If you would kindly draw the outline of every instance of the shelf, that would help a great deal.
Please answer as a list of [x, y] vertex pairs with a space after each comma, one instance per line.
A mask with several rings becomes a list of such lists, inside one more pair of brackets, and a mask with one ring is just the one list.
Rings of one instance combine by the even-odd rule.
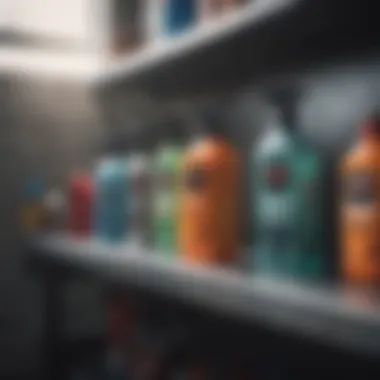
[[334, 288], [302, 285], [292, 282], [272, 280], [222, 269], [190, 266], [167, 256], [127, 244], [110, 246], [94, 241], [82, 241], [59, 235], [50, 235], [31, 240], [30, 246], [33, 258], [56, 265], [82, 270], [112, 283], [129, 284], [145, 288], [166, 296], [171, 296], [191, 304], [274, 329], [290, 332], [310, 338], [320, 342], [367, 354], [380, 355], [380, 302], [374, 298], [369, 298], [368, 294]]
[[368, 14], [356, 0], [347, 0], [342, 10], [342, 3], [337, 0], [322, 2], [318, 0], [256, 0], [245, 7], [223, 17], [206, 23], [175, 37], [143, 47], [140, 51], [118, 58], [108, 63], [93, 77], [92, 84], [98, 89], [103, 89], [125, 86], [132, 91], [134, 86], [140, 89], [147, 89], [154, 94], [197, 92], [210, 89], [223, 89], [247, 83], [253, 79], [288, 71], [298, 67], [306, 68], [308, 64], [316, 64], [321, 61], [342, 56], [354, 50], [377, 46], [374, 29], [378, 30], [377, 23], [372, 23], [368, 29], [362, 27], [362, 23], [367, 21]]
[[101, 86], [117, 83], [121, 81], [130, 81], [147, 72], [155, 69], [157, 66], [165, 64], [182, 56], [186, 56], [215, 44], [227, 37], [238, 34], [254, 24], [270, 17], [292, 6], [297, 0], [257, 0], [252, 4], [242, 9], [227, 15], [218, 20], [210, 22], [187, 31], [182, 35], [172, 37], [145, 47], [136, 53], [132, 53], [120, 58], [115, 62], [110, 62], [104, 70], [95, 78], [94, 83]]

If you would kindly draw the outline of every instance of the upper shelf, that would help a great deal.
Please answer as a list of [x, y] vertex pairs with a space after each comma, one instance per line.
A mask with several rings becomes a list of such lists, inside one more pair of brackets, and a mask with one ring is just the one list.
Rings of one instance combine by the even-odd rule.
[[362, 28], [363, 8], [357, 1], [349, 0], [343, 5], [337, 0], [322, 2], [318, 0], [256, 0], [235, 12], [196, 27], [180, 35], [155, 44], [147, 45], [140, 50], [108, 62], [92, 79], [92, 85], [101, 89], [123, 85], [145, 88], [161, 94], [166, 91], [195, 91], [244, 83], [256, 75], [282, 71], [300, 63], [304, 66], [305, 61], [314, 62], [320, 57], [326, 58], [326, 54], [334, 56], [341, 51], [351, 50], [355, 46], [362, 48], [369, 39], [374, 39], [373, 33], [369, 32], [370, 28]]
[[132, 80], [148, 71], [153, 70], [160, 65], [165, 64], [182, 56], [185, 56], [202, 49], [209, 47], [213, 44], [220, 42], [225, 38], [242, 32], [247, 28], [257, 23], [294, 6], [297, 0], [259, 0], [244, 8], [226, 15], [219, 19], [194, 28], [176, 37], [169, 38], [147, 46], [135, 53], [131, 53], [118, 59], [114, 62], [109, 62], [104, 69], [94, 78], [94, 83], [101, 86], [126, 81]]
[[380, 356], [380, 299], [370, 298], [368, 294], [330, 287], [304, 285], [285, 281], [264, 279], [254, 275], [247, 275], [218, 268], [192, 266], [153, 251], [126, 244], [116, 245], [107, 245], [91, 240], [77, 240], [69, 237], [51, 235], [34, 240], [31, 247], [35, 257], [41, 260], [75, 269], [80, 269], [114, 283], [132, 284], [206, 308], [213, 311], [226, 313], [237, 318], [298, 334], [326, 343], [361, 353]]

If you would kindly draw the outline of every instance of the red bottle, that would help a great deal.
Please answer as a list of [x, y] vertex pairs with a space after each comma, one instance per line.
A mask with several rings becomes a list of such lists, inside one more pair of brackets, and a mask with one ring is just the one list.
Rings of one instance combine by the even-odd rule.
[[76, 236], [89, 236], [91, 229], [91, 219], [93, 199], [93, 182], [91, 178], [88, 174], [74, 174], [70, 180], [69, 189], [69, 196], [68, 215], [69, 229], [72, 234]]

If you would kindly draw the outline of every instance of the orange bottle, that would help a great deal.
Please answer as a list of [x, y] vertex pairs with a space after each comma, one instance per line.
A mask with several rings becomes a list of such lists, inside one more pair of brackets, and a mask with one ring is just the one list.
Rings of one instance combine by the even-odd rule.
[[236, 258], [238, 247], [238, 228], [240, 189], [240, 164], [237, 152], [229, 142], [220, 135], [220, 130], [214, 120], [208, 126], [209, 134], [192, 144], [185, 155], [181, 176], [180, 220], [179, 225], [179, 245], [184, 257], [193, 261], [208, 264], [225, 263], [232, 262]]
[[340, 217], [341, 231], [341, 266], [344, 279], [350, 282], [365, 284], [373, 284], [380, 281], [380, 117], [376, 116], [369, 119], [363, 126], [360, 139], [355, 147], [344, 158], [341, 165], [342, 183], [342, 197]]

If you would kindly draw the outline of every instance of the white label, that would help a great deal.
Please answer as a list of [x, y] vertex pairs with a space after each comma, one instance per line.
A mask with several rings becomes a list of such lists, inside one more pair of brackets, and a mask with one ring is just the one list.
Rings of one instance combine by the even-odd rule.
[[295, 212], [294, 207], [294, 203], [290, 196], [280, 195], [272, 196], [274, 195], [266, 195], [261, 197], [259, 201], [258, 209], [258, 213], [260, 221], [266, 224], [275, 225], [283, 225], [286, 223], [290, 223], [294, 220]]

